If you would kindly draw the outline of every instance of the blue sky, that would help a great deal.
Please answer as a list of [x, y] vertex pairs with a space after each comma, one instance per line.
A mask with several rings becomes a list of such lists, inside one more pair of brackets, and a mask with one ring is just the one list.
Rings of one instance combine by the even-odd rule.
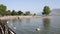
[[42, 12], [44, 6], [46, 5], [50, 7], [51, 9], [60, 8], [60, 4], [59, 6], [60, 2], [60, 0], [0, 0], [0, 4], [2, 4], [6, 5], [8, 10], [16, 10], [16, 11], [20, 10], [24, 12], [26, 11], [30, 11], [32, 13], [38, 13]]

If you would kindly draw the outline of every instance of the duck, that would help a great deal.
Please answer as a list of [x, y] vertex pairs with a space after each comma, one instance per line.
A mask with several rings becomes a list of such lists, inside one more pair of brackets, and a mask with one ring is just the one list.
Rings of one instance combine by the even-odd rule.
[[36, 31], [40, 31], [40, 28], [36, 28]]

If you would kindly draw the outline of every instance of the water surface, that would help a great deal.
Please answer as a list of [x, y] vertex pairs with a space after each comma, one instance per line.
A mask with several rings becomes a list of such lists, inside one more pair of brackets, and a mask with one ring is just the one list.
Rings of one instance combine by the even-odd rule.
[[[60, 34], [60, 16], [53, 16], [49, 18], [34, 18], [22, 19], [10, 20], [9, 19], [7, 24], [9, 28], [10, 27], [14, 32], [15, 30], [16, 34]], [[40, 28], [40, 31], [37, 31], [35, 30], [36, 28]]]

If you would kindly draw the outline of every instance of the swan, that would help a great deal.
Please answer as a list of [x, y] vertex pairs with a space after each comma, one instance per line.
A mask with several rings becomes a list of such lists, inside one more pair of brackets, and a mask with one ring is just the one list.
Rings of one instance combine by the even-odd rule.
[[7, 23], [9, 23], [8, 20]]
[[36, 28], [36, 31], [40, 31], [40, 28]]

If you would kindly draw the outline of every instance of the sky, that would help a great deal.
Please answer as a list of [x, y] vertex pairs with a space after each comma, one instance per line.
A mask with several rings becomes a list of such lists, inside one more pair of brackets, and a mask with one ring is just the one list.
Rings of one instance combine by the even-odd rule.
[[0, 4], [2, 4], [7, 6], [7, 10], [14, 10], [18, 11], [21, 10], [23, 12], [30, 11], [32, 13], [41, 13], [43, 10], [44, 5], [45, 6], [49, 6], [51, 10], [56, 8], [60, 8], [60, 4], [59, 6], [60, 2], [60, 0], [0, 0]]

